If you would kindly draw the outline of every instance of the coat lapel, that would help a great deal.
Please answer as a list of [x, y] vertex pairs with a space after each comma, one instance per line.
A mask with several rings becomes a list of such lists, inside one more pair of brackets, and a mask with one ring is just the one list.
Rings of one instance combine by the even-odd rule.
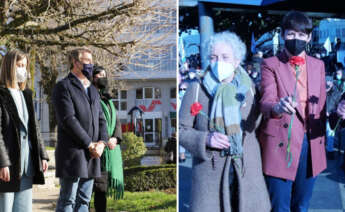
[[[294, 93], [296, 78], [292, 71], [291, 67], [288, 61], [289, 61], [289, 59], [284, 50], [278, 57], [280, 61], [280, 64], [279, 73], [283, 86], [284, 87], [287, 94], [287, 95], [292, 96]], [[297, 107], [297, 111], [301, 116], [302, 112], [301, 106], [299, 103]], [[299, 102], [299, 95], [297, 90], [296, 93], [296, 101]]]
[[90, 99], [86, 92], [84, 87], [78, 78], [71, 73], [68, 76], [72, 84], [76, 87], [81, 91], [83, 96], [89, 101], [90, 101]]
[[317, 82], [320, 82], [320, 76], [319, 72], [315, 71], [317, 70], [317, 67], [315, 67], [311, 57], [307, 55], [306, 60], [307, 69], [308, 87], [308, 110], [310, 115], [312, 114], [316, 114], [316, 108], [319, 102], [320, 90], [320, 84]]
[[22, 104], [23, 105], [19, 106], [23, 108], [23, 114], [19, 114], [20, 119], [27, 133], [28, 131], [28, 116], [27, 105], [24, 97], [22, 93], [21, 94], [21, 98]]
[[1, 95], [2, 95], [4, 99], [4, 105], [9, 114], [11, 119], [13, 120], [16, 125], [16, 127], [18, 130], [19, 132], [20, 128], [21, 120], [19, 116], [17, 108], [13, 99], [11, 95], [9, 90], [6, 88], [0, 88]]
[[96, 90], [92, 84], [91, 84], [89, 88], [90, 95], [90, 99], [92, 103], [95, 101], [98, 94], [97, 88]]
[[284, 87], [287, 94], [287, 95], [291, 96], [293, 94], [295, 78], [291, 70], [290, 66], [288, 62], [288, 57], [283, 51], [278, 57], [280, 62], [279, 66], [280, 65], [278, 73], [280, 76], [283, 86]]

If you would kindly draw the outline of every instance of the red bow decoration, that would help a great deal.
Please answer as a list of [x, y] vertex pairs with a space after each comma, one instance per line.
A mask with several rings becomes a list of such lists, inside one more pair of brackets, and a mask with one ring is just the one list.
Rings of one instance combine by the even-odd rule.
[[292, 56], [289, 61], [290, 64], [296, 66], [300, 66], [305, 64], [305, 59], [303, 57], [297, 56]]
[[190, 111], [192, 116], [196, 116], [202, 109], [202, 105], [198, 102], [196, 102], [192, 104], [191, 107], [191, 111]]

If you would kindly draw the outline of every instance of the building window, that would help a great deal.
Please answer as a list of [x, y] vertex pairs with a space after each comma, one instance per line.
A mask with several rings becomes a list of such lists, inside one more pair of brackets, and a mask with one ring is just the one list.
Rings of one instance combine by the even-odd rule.
[[114, 105], [117, 109], [118, 110], [123, 111], [127, 111], [127, 90], [119, 90], [115, 89], [114, 91], [113, 89], [114, 97], [112, 100], [114, 104]]
[[162, 97], [161, 93], [161, 89], [159, 88], [146, 87], [144, 88], [140, 88], [136, 89], [136, 99], [160, 99]]
[[120, 94], [121, 92], [120, 98], [123, 99], [127, 99], [127, 90], [121, 90]]
[[160, 99], [161, 97], [161, 90], [159, 88], [155, 88], [154, 91], [155, 100], [156, 99]]
[[127, 102], [125, 101], [121, 101], [121, 107], [120, 107], [122, 111], [127, 111]]
[[170, 91], [170, 98], [175, 99], [176, 99], [176, 86], [175, 88], [171, 88]]
[[151, 88], [144, 88], [145, 96], [144, 94], [145, 98], [146, 99], [152, 99], [153, 97], [153, 89]]
[[143, 99], [143, 89], [141, 88], [137, 89], [136, 90], [136, 99]]

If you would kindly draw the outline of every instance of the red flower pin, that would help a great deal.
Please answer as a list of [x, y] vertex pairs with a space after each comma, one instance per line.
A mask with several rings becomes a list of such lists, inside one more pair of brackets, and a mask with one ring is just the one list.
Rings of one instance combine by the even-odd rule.
[[198, 102], [196, 102], [192, 104], [191, 107], [191, 111], [190, 111], [192, 116], [196, 116], [202, 109], [202, 105]]
[[289, 61], [290, 64], [296, 66], [300, 66], [304, 64], [305, 64], [305, 59], [303, 57], [297, 56], [292, 56]]

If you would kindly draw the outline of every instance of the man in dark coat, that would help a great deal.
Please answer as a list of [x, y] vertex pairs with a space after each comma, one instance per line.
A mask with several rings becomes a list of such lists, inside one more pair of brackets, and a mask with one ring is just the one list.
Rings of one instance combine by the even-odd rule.
[[57, 83], [53, 91], [53, 103], [55, 107], [55, 111], [58, 124], [58, 140], [55, 154], [56, 156], [56, 177], [59, 177], [61, 186], [59, 199], [57, 205], [56, 211], [88, 211], [89, 203], [91, 198], [93, 183], [93, 178], [100, 176], [100, 157], [108, 140], [106, 123], [100, 103], [100, 97], [96, 88], [90, 83], [93, 69], [91, 51], [85, 48], [80, 48], [72, 51], [69, 57], [69, 61], [71, 65], [71, 71], [67, 77]]

